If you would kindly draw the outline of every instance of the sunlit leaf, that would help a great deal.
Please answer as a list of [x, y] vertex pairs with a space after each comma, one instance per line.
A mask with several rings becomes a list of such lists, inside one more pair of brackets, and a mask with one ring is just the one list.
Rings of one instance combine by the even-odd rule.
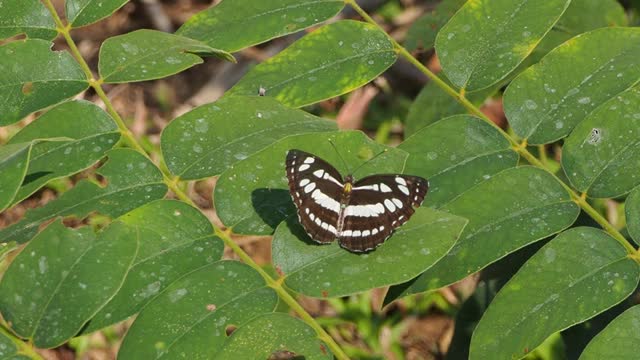
[[195, 40], [154, 30], [142, 29], [122, 35], [111, 37], [104, 42], [100, 50], [99, 70], [101, 78], [107, 83], [119, 83], [158, 79], [178, 73], [203, 62], [202, 56], [216, 56], [229, 61], [236, 61], [228, 52], [212, 48], [205, 44]]
[[436, 38], [436, 49], [443, 69], [447, 76], [457, 87], [472, 90], [482, 89], [492, 85], [503, 79], [527, 57], [560, 17], [569, 4], [571, 0], [550, 0], [542, 2], [533, 2], [526, 0], [479, 0], [467, 2], [440, 31]]
[[386, 33], [369, 24], [357, 21], [343, 20], [322, 27], [308, 34], [275, 56], [253, 68], [230, 90], [229, 94], [257, 95], [262, 87], [265, 91], [265, 95], [274, 97], [285, 105], [300, 107], [343, 94], [356, 89], [374, 79], [396, 61], [397, 56], [394, 48]]
[[309, 0], [305, 1], [293, 0], [227, 0], [199, 13], [190, 18], [177, 32], [177, 34], [202, 41], [213, 47], [232, 52], [278, 37], [301, 30], [323, 21], [337, 14], [344, 6], [344, 1], [338, 0]]
[[563, 148], [562, 165], [567, 176], [576, 189], [586, 193], [592, 197], [616, 197], [632, 190], [636, 185], [640, 184], [640, 87], [635, 87], [624, 92], [604, 103], [577, 126], [565, 142]]
[[495, 128], [478, 118], [467, 115], [458, 115], [443, 120], [422, 129], [401, 143], [398, 148], [408, 152], [409, 156], [405, 168], [405, 173], [421, 176], [429, 180], [429, 193], [424, 203], [431, 207], [438, 207], [450, 201], [473, 186], [489, 178], [500, 171], [516, 166], [519, 156], [512, 150], [509, 142]]
[[[387, 151], [356, 171], [354, 175], [356, 179], [376, 173], [401, 173], [407, 156], [404, 151], [385, 147], [372, 141], [361, 132], [351, 131], [295, 135], [283, 139], [238, 163], [222, 174], [217, 183], [214, 193], [214, 200], [217, 214], [226, 226], [233, 227], [233, 232], [241, 234], [270, 234], [286, 218], [294, 213], [295, 209], [289, 193], [285, 170], [285, 158], [288, 150], [295, 149], [311, 152], [332, 164], [344, 175], [386, 149]], [[334, 142], [336, 149], [331, 145], [330, 140]], [[341, 156], [347, 163], [347, 170]]]
[[18, 191], [26, 173], [29, 162], [32, 146], [31, 142], [6, 145], [0, 147], [0, 174], [3, 174], [0, 177], [0, 211], [5, 209], [11, 203]]
[[17, 121], [28, 114], [54, 104], [71, 97], [87, 88], [88, 84], [86, 78], [79, 65], [68, 52], [61, 51], [57, 52], [51, 51], [52, 43], [44, 40], [33, 39], [22, 41], [16, 41], [0, 46], [0, 87], [2, 94], [0, 101], [0, 126], [8, 125]]
[[67, 176], [82, 170], [94, 164], [117, 143], [120, 137], [120, 133], [116, 124], [108, 114], [93, 103], [85, 101], [70, 101], [56, 106], [25, 127], [10, 140], [9, 144], [22, 143], [44, 138], [59, 138], [64, 141], [37, 142], [33, 147], [25, 182], [22, 185], [13, 203], [23, 200], [51, 180]]
[[128, 0], [65, 0], [65, 7], [67, 18], [73, 28], [84, 26], [98, 21], [109, 16], [128, 2]]
[[505, 113], [516, 134], [527, 139], [530, 144], [550, 143], [566, 136], [589, 114], [601, 105], [630, 88], [640, 80], [640, 67], [636, 61], [640, 54], [640, 28], [603, 28], [579, 35], [550, 52], [542, 61], [526, 70], [516, 78], [506, 90], [504, 100]]
[[78, 333], [81, 328], [98, 309], [104, 305], [120, 286], [137, 252], [138, 240], [135, 233], [115, 223], [97, 236], [88, 228], [73, 230], [64, 227], [59, 220], [50, 225], [27, 245], [12, 263], [0, 282], [0, 311], [15, 332], [21, 336], [32, 340], [36, 346], [46, 348], [58, 346]]
[[42, 2], [38, 0], [5, 0], [0, 3], [0, 40], [24, 33], [30, 38], [38, 38], [46, 40], [52, 40], [57, 34], [56, 27], [51, 15]]
[[223, 249], [223, 242], [213, 235], [213, 227], [207, 218], [196, 209], [182, 202], [169, 200], [158, 200], [138, 208], [120, 217], [118, 221], [137, 234], [140, 242], [140, 248], [124, 283], [118, 292], [100, 312], [94, 316], [85, 332], [90, 332], [120, 321], [137, 312], [170, 284], [182, 276], [220, 259]]
[[283, 313], [273, 313], [260, 316], [236, 330], [227, 341], [221, 351], [215, 355], [216, 359], [224, 360], [249, 359], [262, 359], [271, 360], [273, 355], [286, 354], [293, 357], [298, 356], [306, 360], [323, 359], [333, 359], [332, 355], [324, 344], [318, 339], [315, 331], [302, 321]]
[[614, 239], [602, 231], [594, 228], [582, 227], [569, 230], [561, 234], [538, 251], [502, 289], [494, 299], [475, 330], [471, 344], [470, 359], [504, 358], [521, 358], [540, 344], [550, 335], [594, 316], [622, 301], [635, 290], [640, 279], [640, 268], [627, 254], [624, 248]]
[[[272, 254], [274, 266], [286, 277], [286, 283], [291, 289], [309, 296], [318, 297], [334, 297], [343, 296], [366, 290], [405, 282], [419, 274], [442, 258], [451, 248], [464, 228], [466, 220], [460, 217], [426, 208], [418, 208], [416, 212], [406, 224], [396, 230], [394, 234], [375, 250], [365, 254], [356, 254], [343, 249], [335, 242], [330, 245], [321, 245], [311, 240], [296, 220], [281, 223], [274, 235]], [[385, 270], [379, 271], [382, 266]]]
[[241, 326], [256, 316], [273, 311], [278, 299], [274, 291], [266, 286], [261, 276], [248, 266], [236, 261], [220, 261], [205, 266], [186, 275], [175, 281], [165, 289], [150, 303], [144, 308], [128, 331], [118, 354], [118, 359], [150, 359], [169, 358], [212, 359], [221, 348], [226, 339], [226, 329], [230, 326]]
[[73, 216], [82, 218], [94, 211], [112, 217], [116, 217], [144, 204], [163, 197], [167, 190], [160, 172], [149, 160], [133, 150], [117, 149], [107, 152], [109, 159], [97, 172], [106, 178], [107, 185], [103, 187], [93, 182], [85, 180], [78, 183], [75, 187], [56, 199], [39, 208], [28, 211], [22, 220], [5, 228], [0, 231], [0, 242], [16, 241], [22, 243], [32, 238], [36, 233], [40, 224], [44, 221], [60, 216]]
[[433, 10], [429, 11], [412, 23], [408, 31], [404, 45], [408, 50], [412, 51], [421, 49], [426, 50], [431, 49], [434, 45], [436, 36], [438, 32], [449, 20], [467, 0], [443, 0]]
[[173, 174], [183, 179], [197, 179], [220, 174], [230, 166], [278, 140], [290, 135], [314, 132], [336, 130], [335, 122], [322, 119], [299, 110], [290, 109], [280, 104], [272, 98], [256, 96], [248, 97], [242, 96], [226, 97], [211, 104], [203, 105], [177, 118], [166, 127], [162, 134], [162, 150], [167, 165]]

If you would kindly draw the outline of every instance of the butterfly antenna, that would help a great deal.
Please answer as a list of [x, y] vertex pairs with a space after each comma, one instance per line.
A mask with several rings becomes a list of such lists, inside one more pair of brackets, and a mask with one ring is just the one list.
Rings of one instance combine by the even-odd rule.
[[343, 157], [341, 155], [333, 141], [330, 139], [328, 140], [341, 160], [346, 169], [348, 174], [350, 174], [352, 173], [348, 171], [349, 167], [347, 163]]
[[361, 164], [352, 172], [350, 173], [352, 174], [354, 173], [362, 167], [378, 157], [388, 151], [386, 148], [384, 149], [372, 157]]

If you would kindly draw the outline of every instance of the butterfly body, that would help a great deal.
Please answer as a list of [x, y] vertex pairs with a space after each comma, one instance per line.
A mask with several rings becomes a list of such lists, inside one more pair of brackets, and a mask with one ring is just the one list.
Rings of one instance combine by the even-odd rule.
[[299, 150], [288, 150], [286, 161], [287, 175], [291, 196], [297, 208], [298, 219], [308, 235], [317, 243], [330, 243], [337, 239], [341, 246], [351, 251], [362, 252], [371, 250], [384, 242], [396, 228], [406, 222], [415, 211], [414, 207], [420, 206], [428, 189], [428, 182], [421, 177], [397, 174], [384, 174], [369, 176], [356, 181], [349, 174], [343, 179], [339, 172], [327, 162], [312, 154]]

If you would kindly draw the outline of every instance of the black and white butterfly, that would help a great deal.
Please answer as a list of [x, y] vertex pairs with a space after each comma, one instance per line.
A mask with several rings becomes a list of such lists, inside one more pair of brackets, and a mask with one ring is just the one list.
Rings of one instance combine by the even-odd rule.
[[414, 207], [421, 206], [428, 189], [428, 181], [422, 177], [396, 174], [384, 174], [368, 176], [356, 182], [349, 174], [344, 179], [333, 166], [316, 156], [300, 150], [293, 149], [288, 151], [286, 159], [286, 169], [290, 193], [295, 204], [300, 222], [309, 236], [318, 243], [329, 243], [337, 239], [341, 246], [353, 252], [364, 252], [373, 249], [384, 242], [395, 229], [407, 221], [415, 211]]

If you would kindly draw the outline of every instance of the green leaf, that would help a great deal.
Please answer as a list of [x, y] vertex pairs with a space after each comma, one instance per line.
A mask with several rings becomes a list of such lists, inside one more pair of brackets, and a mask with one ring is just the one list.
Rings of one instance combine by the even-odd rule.
[[[285, 172], [285, 158], [288, 150], [295, 149], [311, 152], [332, 164], [343, 174], [347, 173], [340, 156], [346, 160], [349, 169], [355, 169], [364, 162], [386, 149], [386, 152], [356, 171], [355, 175], [356, 179], [375, 173], [401, 173], [407, 154], [403, 151], [383, 146], [372, 141], [360, 131], [305, 134], [287, 137], [238, 163], [222, 174], [217, 182], [214, 193], [215, 208], [219, 217], [226, 226], [233, 227], [234, 233], [270, 235], [281, 221], [295, 213], [295, 208], [291, 198]], [[330, 140], [334, 143], [340, 153], [331, 145]]]
[[228, 94], [257, 95], [262, 87], [267, 96], [274, 97], [286, 105], [299, 107], [317, 102], [349, 92], [373, 80], [396, 61], [397, 55], [388, 35], [372, 25], [360, 21], [343, 20], [320, 28], [305, 36], [280, 53], [255, 67], [248, 73], [230, 90]]
[[0, 328], [0, 359], [6, 360], [4, 359], [14, 360], [18, 359], [18, 352], [19, 350], [17, 345], [14, 341], [12, 337], [2, 328]]
[[31, 142], [6, 145], [0, 147], [0, 174], [3, 174], [0, 177], [0, 211], [5, 209], [11, 203], [18, 191], [26, 173], [29, 162], [32, 146]]
[[37, 0], [6, 0], [0, 3], [0, 40], [24, 33], [30, 38], [38, 38], [46, 40], [50, 40], [56, 37], [57, 33], [55, 24], [51, 15], [41, 1]]
[[586, 117], [574, 130], [566, 140], [563, 147], [562, 165], [567, 176], [575, 188], [582, 192], [586, 192], [590, 197], [605, 198], [613, 198], [627, 193], [640, 183], [640, 87], [636, 87], [623, 92], [606, 102]]
[[136, 151], [124, 149], [115, 149], [107, 153], [109, 160], [98, 170], [98, 174], [106, 178], [107, 185], [103, 187], [93, 182], [86, 180], [81, 181], [73, 188], [54, 200], [41, 207], [28, 211], [22, 220], [5, 228], [0, 231], [0, 242], [15, 241], [21, 243], [29, 240], [36, 234], [39, 225], [44, 221], [61, 216], [74, 216], [81, 219], [93, 211], [112, 217], [116, 217], [144, 204], [163, 197], [167, 190], [161, 173], [149, 160]]
[[429, 180], [429, 190], [425, 203], [431, 207], [438, 207], [450, 201], [473, 186], [489, 178], [498, 172], [517, 166], [518, 156], [512, 149], [509, 142], [495, 128], [478, 118], [468, 115], [458, 115], [440, 121], [419, 131], [397, 147], [410, 154], [405, 167], [405, 173], [421, 176]]
[[76, 28], [90, 24], [98, 21], [109, 16], [128, 2], [128, 0], [65, 0], [65, 7], [67, 18], [72, 27]]
[[589, 343], [581, 355], [579, 360], [618, 359], [631, 359], [637, 356], [640, 351], [640, 306], [636, 305], [623, 313], [614, 320], [600, 333]]
[[571, 0], [550, 0], [542, 2], [533, 2], [526, 0], [482, 0], [467, 2], [440, 31], [436, 38], [436, 48], [443, 70], [447, 76], [457, 87], [469, 90], [475, 90], [485, 88], [497, 83], [504, 78], [513, 70], [529, 55], [544, 36], [558, 20], [569, 4]]
[[87, 333], [120, 321], [136, 313], [171, 283], [187, 273], [220, 259], [222, 255], [224, 245], [220, 239], [213, 235], [213, 227], [207, 218], [196, 209], [180, 201], [166, 200], [158, 200], [138, 208], [117, 219], [139, 237], [140, 248], [124, 283], [119, 291], [110, 301], [91, 321], [83, 332]]
[[61, 138], [67, 141], [55, 141], [39, 142], [34, 144], [25, 181], [19, 191], [13, 203], [23, 200], [51, 180], [67, 176], [87, 168], [95, 163], [118, 142], [120, 135], [117, 125], [107, 113], [89, 101], [69, 101], [56, 106], [25, 127], [10, 140], [9, 144], [23, 143], [44, 138]]
[[15, 333], [34, 342], [37, 347], [46, 348], [58, 346], [77, 334], [82, 327], [99, 308], [103, 306], [121, 285], [137, 252], [138, 240], [134, 232], [116, 224], [112, 225], [96, 237], [88, 227], [76, 231], [64, 227], [61, 221], [56, 221], [45, 229], [28, 244], [16, 258], [4, 275], [0, 284], [0, 311]]
[[463, 193], [440, 209], [468, 219], [469, 223], [459, 240], [444, 258], [409, 284], [405, 284], [406, 289], [396, 290], [402, 296], [437, 289], [455, 282], [482, 269], [488, 265], [523, 247], [559, 232], [573, 224], [579, 213], [579, 208], [571, 199], [568, 193], [557, 180], [545, 171], [534, 167], [524, 166], [503, 171]]
[[201, 106], [175, 119], [163, 130], [161, 143], [164, 157], [168, 167], [173, 174], [183, 179], [198, 179], [220, 174], [232, 165], [278, 140], [290, 135], [314, 132], [336, 130], [335, 121], [328, 121], [311, 115], [303, 111], [290, 109], [267, 97], [254, 96], [250, 97], [236, 96], [224, 98], [216, 102]]
[[[408, 222], [395, 231], [393, 235], [374, 251], [364, 254], [356, 254], [343, 249], [335, 242], [329, 245], [320, 245], [311, 240], [296, 220], [283, 222], [274, 233], [272, 256], [274, 265], [286, 278], [286, 285], [293, 290], [309, 296], [318, 297], [335, 297], [344, 296], [371, 289], [400, 283], [410, 280], [433, 265], [449, 251], [466, 225], [466, 219], [423, 207], [417, 210]], [[382, 266], [385, 270], [379, 271]]]
[[602, 27], [627, 26], [628, 21], [623, 6], [616, 0], [573, 0], [561, 18], [535, 49], [531, 57], [534, 63], [538, 62], [541, 58], [553, 49], [576, 35]]
[[415, 21], [409, 28], [404, 45], [409, 51], [422, 50], [430, 50], [434, 45], [437, 33], [462, 6], [467, 0], [443, 0], [433, 10], [426, 13]]
[[[463, 106], [454, 98], [445, 92], [433, 82], [428, 82], [421, 90], [417, 97], [410, 106], [406, 121], [405, 132], [406, 137], [410, 136], [414, 134], [425, 127], [450, 116], [468, 113], [467, 109]], [[468, 93], [465, 95], [474, 105], [479, 106], [497, 90], [493, 87], [476, 92]]]
[[190, 18], [176, 33], [180, 35], [202, 41], [211, 46], [228, 51], [233, 52], [288, 34], [304, 29], [334, 16], [344, 7], [344, 2], [340, 0], [308, 0], [302, 2], [298, 0], [271, 0], [267, 1], [245, 0], [226, 0], [221, 3], [197, 14]]
[[0, 46], [0, 90], [3, 94], [0, 100], [0, 126], [9, 125], [19, 120], [28, 114], [54, 104], [71, 97], [84, 90], [88, 87], [88, 83], [79, 65], [68, 52], [61, 51], [57, 52], [51, 51], [52, 43], [44, 40], [33, 39], [21, 41], [16, 41]]
[[234, 261], [220, 261], [205, 266], [186, 275], [171, 284], [143, 309], [129, 330], [123, 342], [118, 355], [118, 359], [143, 359], [176, 358], [183, 357], [187, 358], [212, 359], [227, 338], [225, 330], [230, 326], [241, 326], [256, 316], [273, 311], [278, 299], [274, 291], [266, 286], [261, 276], [247, 265]]
[[314, 330], [302, 321], [283, 313], [272, 313], [257, 317], [235, 331], [227, 341], [221, 351], [215, 355], [216, 359], [224, 360], [249, 359], [268, 359], [279, 354], [285, 354], [302, 357], [306, 360], [323, 359], [329, 360], [334, 359], [332, 355], [318, 338]]
[[625, 202], [625, 215], [626, 219], [627, 227], [629, 234], [637, 244], [640, 243], [640, 186], [634, 189], [627, 198]]
[[105, 83], [122, 83], [157, 79], [173, 75], [203, 62], [202, 56], [215, 56], [235, 63], [233, 56], [226, 52], [212, 48], [207, 45], [196, 40], [154, 30], [142, 29], [122, 35], [109, 38], [102, 45], [100, 50], [99, 71], [101, 77]]
[[634, 291], [640, 279], [640, 268], [628, 255], [623, 247], [603, 231], [587, 227], [579, 227], [564, 232], [539, 250], [499, 292], [480, 321], [473, 335], [470, 352], [470, 359], [504, 358], [520, 358], [543, 342], [548, 336], [588, 319], [619, 303]]
[[506, 90], [504, 98], [504, 108], [510, 123], [517, 135], [527, 139], [530, 144], [541, 144], [553, 142], [568, 135], [577, 124], [598, 107], [631, 87], [640, 80], [640, 69], [636, 61], [640, 54], [640, 28], [605, 28], [592, 31], [576, 37], [553, 50], [538, 63], [520, 74]]

